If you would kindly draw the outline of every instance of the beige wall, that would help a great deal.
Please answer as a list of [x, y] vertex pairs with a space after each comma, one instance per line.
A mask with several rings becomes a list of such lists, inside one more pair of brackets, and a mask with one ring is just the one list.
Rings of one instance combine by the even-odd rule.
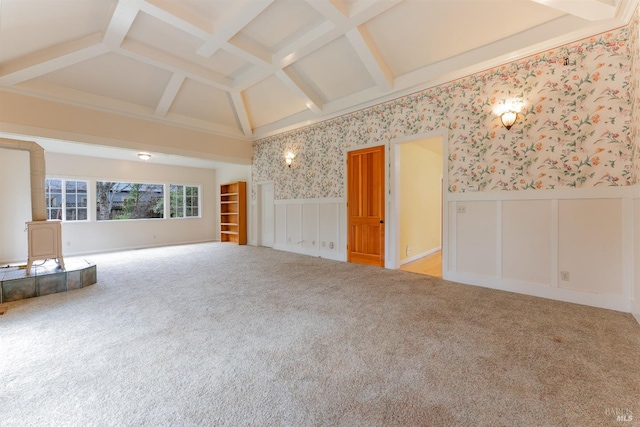
[[242, 137], [223, 136], [178, 126], [81, 107], [23, 95], [0, 90], [0, 105], [12, 107], [0, 109], [0, 131], [13, 134], [64, 140], [75, 142], [166, 153], [241, 164], [250, 164], [252, 155], [252, 144]]
[[[441, 246], [441, 181], [443, 158], [437, 151], [437, 147], [442, 144], [442, 138], [428, 139], [400, 144], [400, 261], [410, 260], [435, 249]], [[407, 254], [407, 246], [411, 250]]]
[[[89, 213], [91, 220], [87, 222], [64, 222], [62, 230], [64, 256], [69, 256], [99, 252], [214, 240], [216, 227], [216, 179], [214, 170], [161, 165], [136, 161], [123, 161], [49, 153], [45, 153], [48, 177], [84, 179], [89, 181]], [[96, 180], [134, 181], [164, 184], [192, 184], [201, 186], [202, 213], [200, 218], [139, 220], [128, 220], [96, 222], [95, 184]], [[27, 255], [27, 244], [24, 222], [31, 220], [30, 211], [29, 168], [28, 153], [0, 148], [0, 187], [3, 200], [11, 200], [11, 208], [5, 202], [0, 210], [2, 237], [0, 244], [0, 262], [24, 262]]]

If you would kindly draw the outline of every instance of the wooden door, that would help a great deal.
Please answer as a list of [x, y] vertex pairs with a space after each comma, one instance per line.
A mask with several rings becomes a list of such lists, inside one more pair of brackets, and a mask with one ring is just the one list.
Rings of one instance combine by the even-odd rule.
[[384, 267], [385, 227], [384, 223], [385, 217], [385, 179], [384, 146], [376, 147], [349, 152], [347, 159], [347, 220], [348, 224], [347, 257], [348, 261], [358, 263]]

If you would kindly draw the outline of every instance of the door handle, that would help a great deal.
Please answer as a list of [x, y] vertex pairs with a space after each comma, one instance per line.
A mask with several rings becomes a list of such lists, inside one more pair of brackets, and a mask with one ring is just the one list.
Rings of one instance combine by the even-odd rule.
[[380, 220], [379, 222], [380, 224], [384, 224], [384, 220]]

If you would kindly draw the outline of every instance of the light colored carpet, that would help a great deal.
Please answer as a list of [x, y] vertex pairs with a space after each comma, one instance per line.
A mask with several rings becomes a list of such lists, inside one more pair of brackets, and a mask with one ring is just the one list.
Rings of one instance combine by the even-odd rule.
[[[627, 314], [452, 283], [415, 274], [337, 262], [261, 248], [214, 243], [114, 253], [88, 257], [98, 265], [98, 283], [85, 289], [2, 305], [9, 310], [0, 319], [0, 425], [5, 426], [205, 426], [477, 426], [634, 425], [640, 418], [640, 326]], [[616, 423], [616, 412], [633, 416], [633, 422]]]

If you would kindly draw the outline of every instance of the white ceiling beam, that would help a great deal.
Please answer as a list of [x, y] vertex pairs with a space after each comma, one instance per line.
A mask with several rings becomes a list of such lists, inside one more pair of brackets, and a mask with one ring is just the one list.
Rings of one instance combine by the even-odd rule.
[[346, 36], [349, 41], [364, 65], [380, 89], [384, 92], [390, 91], [393, 86], [393, 76], [387, 65], [366, 33], [363, 28], [355, 28], [346, 33]]
[[401, 2], [403, 0], [359, 0], [351, 6], [349, 17], [350, 21], [357, 22], [357, 26], [377, 16], [393, 7]]
[[245, 38], [240, 37], [232, 43], [228, 42], [223, 43], [222, 48], [227, 51], [236, 55], [256, 65], [260, 65], [271, 66], [271, 54], [267, 49], [260, 45]]
[[589, 21], [596, 21], [608, 19], [615, 17], [617, 8], [616, 2], [613, 4], [606, 3], [598, 0], [531, 0], [537, 3], [544, 5]]
[[318, 40], [325, 40], [325, 36], [329, 36], [330, 41], [336, 38], [331, 33], [336, 29], [336, 25], [330, 21], [326, 21], [295, 40], [284, 49], [274, 55], [273, 58], [274, 65], [283, 68], [291, 64], [301, 58], [299, 55], [309, 46], [315, 46]]
[[322, 31], [327, 28], [323, 26], [317, 27], [310, 31], [311, 37], [301, 37], [275, 54], [273, 63], [283, 68], [324, 46], [352, 29], [356, 28], [399, 3], [402, 0], [361, 0], [352, 7], [352, 12], [350, 16], [347, 20], [340, 19], [340, 22], [330, 22], [334, 26], [328, 31]]
[[193, 36], [203, 40], [207, 40], [212, 35], [213, 25], [202, 17], [186, 9], [177, 2], [160, 2], [156, 0], [147, 0], [141, 4], [141, 11], [142, 11], [173, 26], [182, 30]]
[[232, 81], [216, 72], [150, 47], [144, 44], [129, 40], [125, 40], [122, 45], [116, 52], [136, 60], [174, 73], [183, 74], [187, 77], [194, 80], [216, 88], [228, 91], [232, 86]]
[[236, 117], [243, 132], [245, 137], [252, 137], [252, 129], [251, 125], [250, 120], [244, 99], [241, 93], [236, 91], [230, 91], [229, 94], [235, 113]]
[[265, 79], [274, 73], [273, 67], [257, 67], [250, 69], [243, 74], [239, 76], [234, 80], [234, 84], [233, 89], [236, 91], [243, 91]]
[[185, 75], [174, 73], [166, 87], [162, 97], [158, 104], [154, 113], [154, 115], [161, 117], [165, 116], [176, 97], [186, 77]]
[[0, 69], [0, 85], [14, 85], [67, 67], [75, 64], [98, 56], [108, 52], [110, 48], [102, 43], [103, 34], [98, 33], [44, 50], [35, 53], [8, 63]]
[[235, 0], [231, 8], [227, 10], [224, 14], [217, 19], [214, 29], [214, 33], [197, 52], [200, 56], [209, 57], [220, 48], [222, 43], [226, 42], [230, 39], [252, 21], [270, 5], [272, 4], [274, 0]]
[[306, 2], [327, 19], [336, 24], [346, 21], [349, 14], [349, 9], [343, 0], [306, 0]]
[[307, 108], [314, 112], [318, 113], [322, 111], [323, 104], [319, 97], [313, 93], [313, 91], [292, 75], [284, 70], [279, 70], [274, 73], [283, 83], [299, 97], [303, 100]]
[[103, 42], [112, 48], [119, 47], [124, 40], [132, 25], [140, 9], [142, 2], [137, 0], [120, 0], [117, 5], [112, 16], [104, 36]]
[[142, 116], [149, 116], [154, 111], [148, 107], [109, 97], [54, 84], [40, 79], [23, 83], [19, 89], [27, 90], [32, 94], [43, 97], [56, 100], [63, 100], [69, 103], [82, 106], [101, 109], [102, 110], [122, 114]]
[[243, 135], [240, 129], [234, 127], [202, 120], [169, 112], [166, 116], [161, 118], [153, 114], [154, 109], [136, 104], [57, 85], [40, 80], [33, 80], [22, 84], [15, 92], [57, 101], [63, 100], [67, 103], [133, 117], [137, 117], [164, 123], [169, 122], [176, 125], [200, 131], [205, 131], [242, 139]]

